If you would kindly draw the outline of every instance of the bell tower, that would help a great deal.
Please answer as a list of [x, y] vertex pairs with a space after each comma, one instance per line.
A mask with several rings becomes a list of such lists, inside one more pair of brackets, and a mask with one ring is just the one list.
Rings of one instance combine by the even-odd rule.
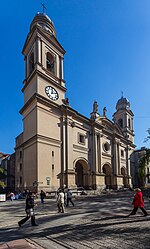
[[30, 25], [30, 30], [24, 45], [22, 53], [23, 53], [25, 62], [25, 78], [24, 83], [23, 81], [24, 86], [22, 90], [24, 94], [24, 99], [25, 105], [33, 95], [37, 94], [49, 100], [53, 101], [58, 104], [62, 104], [62, 99], [66, 98], [64, 97], [66, 91], [64, 78], [63, 73], [63, 60], [65, 52], [63, 48], [57, 40], [56, 35], [56, 31], [53, 23], [47, 15], [43, 13], [37, 13]]
[[[22, 91], [24, 95], [24, 105], [20, 111], [20, 112], [23, 117], [23, 124], [22, 143], [20, 147], [22, 147], [22, 182], [20, 188], [27, 188], [36, 191], [43, 189], [49, 191], [54, 187], [59, 186], [59, 181], [57, 177], [61, 170], [61, 128], [60, 121], [62, 113], [61, 114], [61, 109], [65, 96], [66, 88], [63, 73], [63, 63], [65, 51], [56, 38], [56, 31], [53, 23], [49, 17], [44, 13], [37, 13], [30, 25], [30, 29], [25, 42], [22, 52], [24, 56], [25, 66], [25, 78], [23, 82], [23, 86]], [[19, 150], [19, 145], [16, 149]]]
[[122, 96], [118, 101], [116, 105], [116, 111], [113, 116], [114, 123], [118, 124], [121, 129], [122, 130], [125, 137], [125, 138], [133, 143], [134, 143], [134, 138], [133, 121], [133, 117], [134, 115], [130, 108], [130, 103], [127, 99]]

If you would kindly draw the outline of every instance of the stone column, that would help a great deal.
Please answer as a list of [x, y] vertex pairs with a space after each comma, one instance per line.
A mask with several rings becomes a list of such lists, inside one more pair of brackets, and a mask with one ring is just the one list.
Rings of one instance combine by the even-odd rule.
[[129, 175], [129, 171], [128, 158], [128, 145], [126, 148], [126, 163], [127, 175]]
[[64, 79], [64, 75], [63, 62], [63, 58], [61, 58], [61, 79]]
[[41, 40], [37, 35], [37, 40], [36, 45], [37, 43], [36, 47], [37, 45], [37, 63], [40, 63], [41, 65], [42, 61], [41, 48]]
[[114, 147], [114, 174], [118, 175], [118, 152], [117, 143], [115, 140]]
[[25, 65], [25, 78], [27, 78], [27, 56], [24, 57]]
[[66, 184], [65, 176], [66, 168], [66, 121], [64, 115], [61, 119], [61, 139], [62, 143], [61, 148], [61, 183], [63, 187], [65, 183]]
[[98, 136], [95, 132], [95, 172], [98, 172]]
[[102, 171], [101, 165], [102, 161], [102, 150], [101, 145], [102, 147], [101, 143], [101, 139], [102, 135], [100, 134], [98, 134], [97, 137], [97, 144], [98, 158], [98, 172], [101, 173]]
[[118, 174], [120, 175], [121, 174], [120, 163], [120, 143], [117, 143], [117, 147], [118, 161]]

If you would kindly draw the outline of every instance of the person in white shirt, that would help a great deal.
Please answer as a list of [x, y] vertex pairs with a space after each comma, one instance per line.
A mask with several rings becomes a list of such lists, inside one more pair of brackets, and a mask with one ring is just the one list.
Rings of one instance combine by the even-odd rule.
[[60, 189], [57, 197], [57, 201], [58, 213], [61, 213], [59, 212], [64, 213], [64, 192]]

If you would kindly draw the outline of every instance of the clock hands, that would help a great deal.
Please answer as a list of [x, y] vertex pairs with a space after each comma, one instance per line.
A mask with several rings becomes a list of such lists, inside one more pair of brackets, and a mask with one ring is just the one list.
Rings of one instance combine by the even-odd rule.
[[57, 100], [59, 97], [59, 96], [57, 92], [53, 87], [49, 86], [48, 85], [45, 89], [45, 91], [49, 98], [53, 100]]

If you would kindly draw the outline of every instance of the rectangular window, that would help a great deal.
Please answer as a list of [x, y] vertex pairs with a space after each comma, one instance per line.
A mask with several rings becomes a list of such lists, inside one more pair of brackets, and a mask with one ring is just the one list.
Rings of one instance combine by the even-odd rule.
[[52, 164], [52, 170], [54, 170], [54, 164]]
[[124, 150], [121, 150], [121, 157], [124, 157]]
[[22, 176], [20, 176], [20, 185], [22, 185]]
[[20, 164], [20, 171], [22, 171], [22, 164]]
[[50, 185], [50, 179], [47, 179], [47, 185]]
[[54, 151], [52, 151], [52, 157], [54, 157]]
[[20, 159], [22, 159], [22, 151], [20, 151]]
[[81, 134], [79, 134], [79, 143], [84, 144], [85, 144], [85, 136]]
[[50, 185], [50, 177], [46, 177], [47, 186], [48, 185]]

